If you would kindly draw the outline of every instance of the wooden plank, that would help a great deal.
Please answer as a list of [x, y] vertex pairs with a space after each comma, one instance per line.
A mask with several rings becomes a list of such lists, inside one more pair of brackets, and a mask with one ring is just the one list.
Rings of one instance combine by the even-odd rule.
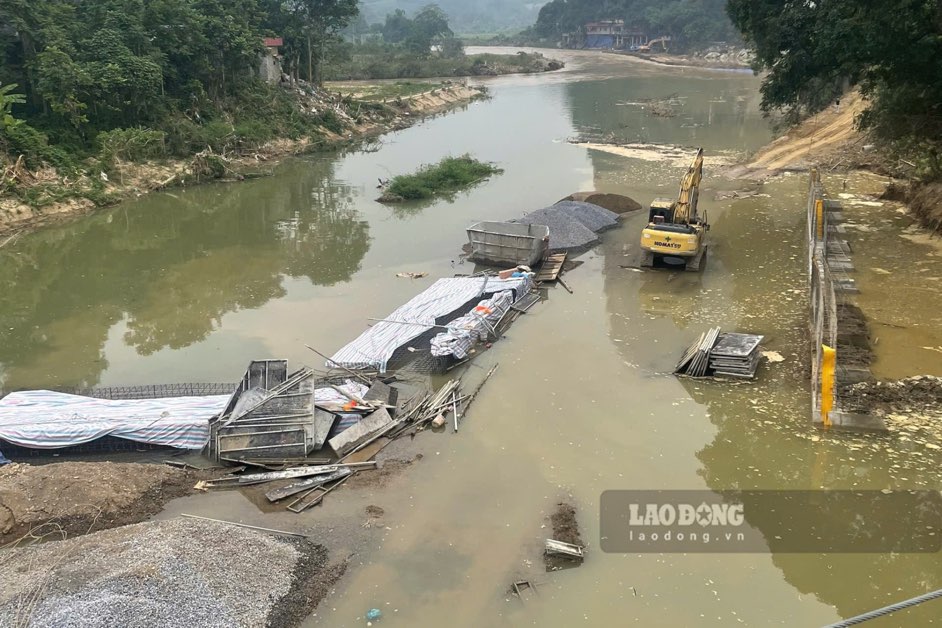
[[246, 486], [254, 484], [286, 479], [299, 479], [319, 475], [324, 475], [336, 472], [338, 469], [347, 468], [355, 470], [370, 468], [375, 468], [378, 464], [374, 461], [357, 463], [337, 464], [291, 468], [280, 471], [267, 472], [230, 476], [204, 481], [207, 486], [212, 487]]
[[537, 281], [556, 281], [567, 257], [567, 253], [559, 253], [547, 257], [535, 279]]
[[328, 441], [330, 446], [338, 456], [342, 456], [369, 440], [371, 436], [390, 426], [394, 422], [385, 408], [380, 408], [356, 424], [347, 429]]
[[322, 502], [325, 496], [343, 484], [348, 479], [353, 476], [347, 476], [334, 483], [331, 487], [327, 488], [323, 486], [316, 487], [310, 491], [304, 494], [298, 499], [288, 505], [287, 509], [298, 514], [309, 508]]
[[298, 481], [281, 488], [271, 490], [266, 493], [266, 497], [269, 502], [275, 502], [312, 488], [317, 487], [344, 478], [354, 472], [348, 468], [340, 468], [336, 472], [323, 476], [318, 476]]

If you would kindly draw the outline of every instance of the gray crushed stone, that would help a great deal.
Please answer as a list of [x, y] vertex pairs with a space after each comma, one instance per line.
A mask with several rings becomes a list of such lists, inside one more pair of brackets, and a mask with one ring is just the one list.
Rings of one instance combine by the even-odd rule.
[[178, 519], [144, 523], [43, 545], [6, 550], [2, 553], [3, 585], [0, 589], [0, 628], [26, 625], [75, 628], [138, 627], [184, 628], [185, 627], [265, 626], [275, 604], [289, 592], [301, 553], [291, 541], [256, 531], [199, 520]]
[[590, 203], [574, 201], [562, 201], [553, 206], [553, 208], [561, 209], [568, 214], [583, 224], [592, 231], [597, 233], [616, 226], [618, 223], [618, 214], [596, 205]]
[[550, 231], [549, 249], [553, 251], [574, 250], [584, 250], [599, 242], [598, 236], [590, 229], [563, 209], [550, 207], [533, 211], [517, 221], [527, 224], [538, 224], [548, 226]]

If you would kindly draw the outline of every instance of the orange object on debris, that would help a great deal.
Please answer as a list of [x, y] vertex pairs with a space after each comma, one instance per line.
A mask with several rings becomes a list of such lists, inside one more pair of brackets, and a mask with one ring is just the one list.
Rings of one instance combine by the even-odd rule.
[[351, 400], [344, 404], [343, 409], [345, 411], [349, 411], [353, 410], [356, 406], [356, 402], [352, 400]]
[[494, 311], [489, 308], [488, 307], [479, 305], [480, 306], [475, 307], [474, 311], [480, 313], [484, 313], [485, 315], [489, 315]]

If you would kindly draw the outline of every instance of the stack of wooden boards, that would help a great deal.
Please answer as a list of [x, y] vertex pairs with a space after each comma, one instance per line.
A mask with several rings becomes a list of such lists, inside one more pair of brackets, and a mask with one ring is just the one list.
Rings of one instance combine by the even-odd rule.
[[692, 377], [727, 376], [752, 379], [755, 375], [761, 358], [760, 345], [765, 336], [736, 333], [722, 333], [721, 328], [717, 327], [704, 332], [685, 352], [673, 373]]

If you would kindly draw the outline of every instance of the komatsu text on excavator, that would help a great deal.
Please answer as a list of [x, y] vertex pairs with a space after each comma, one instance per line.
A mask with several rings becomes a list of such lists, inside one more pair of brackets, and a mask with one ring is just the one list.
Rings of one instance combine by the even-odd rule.
[[648, 224], [641, 235], [641, 246], [643, 253], [641, 266], [656, 266], [658, 262], [676, 266], [683, 265], [688, 271], [699, 271], [706, 254], [705, 234], [709, 229], [706, 213], [698, 213], [699, 188], [702, 177], [703, 149], [699, 148], [693, 162], [683, 177], [679, 194], [676, 200], [657, 198], [651, 204]]

